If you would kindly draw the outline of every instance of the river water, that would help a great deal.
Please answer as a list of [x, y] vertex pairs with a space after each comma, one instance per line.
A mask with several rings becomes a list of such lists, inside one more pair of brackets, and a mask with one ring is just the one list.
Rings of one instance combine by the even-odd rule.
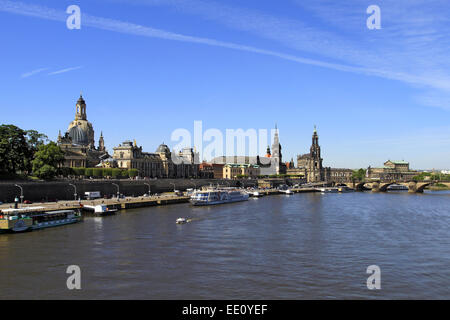
[[[409, 194], [405, 192], [374, 193], [320, 194], [316, 193], [268, 196], [243, 202], [209, 207], [193, 207], [187, 204], [180, 204], [123, 211], [115, 216], [100, 218], [86, 217], [82, 223], [27, 233], [0, 235], [0, 299], [336, 299], [450, 299], [450, 191]], [[68, 290], [66, 269], [70, 265], [78, 265], [81, 270], [81, 290]], [[381, 290], [368, 290], [366, 268], [375, 264], [381, 268]], [[175, 225], [175, 219], [181, 216], [194, 218], [192, 222], [184, 225]]]

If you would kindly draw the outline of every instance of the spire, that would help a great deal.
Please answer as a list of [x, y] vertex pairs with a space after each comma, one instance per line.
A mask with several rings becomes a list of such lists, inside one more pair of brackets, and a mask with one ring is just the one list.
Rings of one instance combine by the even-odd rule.
[[134, 141], [134, 147], [137, 147], [137, 144], [135, 138]]
[[316, 125], [314, 125], [314, 133], [317, 133]]

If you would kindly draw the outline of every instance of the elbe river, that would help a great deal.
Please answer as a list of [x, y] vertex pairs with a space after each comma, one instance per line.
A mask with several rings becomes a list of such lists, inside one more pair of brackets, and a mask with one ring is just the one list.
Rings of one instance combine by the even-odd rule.
[[[269, 196], [244, 202], [206, 207], [193, 207], [187, 204], [181, 204], [122, 211], [115, 216], [100, 218], [86, 216], [82, 223], [26, 233], [0, 235], [0, 299], [422, 299], [450, 299], [450, 192], [427, 192], [423, 194], [410, 194], [406, 192], [326, 194], [315, 193]], [[71, 265], [78, 265], [81, 270], [81, 290], [68, 290], [66, 268]], [[372, 264], [381, 268], [381, 290], [368, 290], [366, 283], [368, 276], [366, 270]], [[193, 221], [184, 225], [174, 224], [177, 217], [192, 217]]]

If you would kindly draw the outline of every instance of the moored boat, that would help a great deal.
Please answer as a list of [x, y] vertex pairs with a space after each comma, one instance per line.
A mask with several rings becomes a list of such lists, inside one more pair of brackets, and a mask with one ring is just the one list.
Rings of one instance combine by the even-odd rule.
[[249, 196], [257, 198], [257, 197], [261, 197], [265, 194], [263, 194], [258, 191], [251, 191], [247, 193], [249, 194]]
[[338, 188], [332, 187], [322, 187], [324, 188], [315, 189], [321, 192], [322, 194], [327, 193], [336, 193], [338, 192]]
[[37, 208], [9, 209], [5, 209], [0, 212], [0, 232], [21, 232], [52, 227], [74, 223], [81, 221], [81, 213], [77, 210], [42, 211], [43, 207], [35, 207]]
[[69, 224], [76, 223], [81, 221], [81, 213], [77, 210], [60, 210], [56, 211], [52, 211], [30, 215], [29, 217], [32, 218], [33, 222], [31, 229], [34, 230], [41, 229]]
[[108, 208], [108, 206], [104, 204], [100, 204], [102, 205], [89, 206], [91, 205], [84, 205], [83, 208], [84, 210], [92, 212], [96, 215], [100, 216], [104, 216], [113, 215], [119, 210], [115, 208]]
[[279, 193], [282, 193], [288, 195], [292, 195], [295, 193], [286, 185], [284, 185], [279, 187]]
[[231, 188], [227, 189], [211, 189], [202, 191], [198, 191], [194, 192], [190, 199], [190, 204], [197, 206], [212, 205], [243, 201], [248, 200], [249, 194], [238, 189]]
[[388, 192], [389, 191], [408, 191], [408, 187], [400, 184], [393, 184], [387, 187]]
[[12, 213], [8, 213], [2, 212], [0, 215], [0, 233], [4, 233], [13, 232], [13, 233], [20, 232], [24, 232], [30, 230], [33, 222], [31, 218], [20, 214]]

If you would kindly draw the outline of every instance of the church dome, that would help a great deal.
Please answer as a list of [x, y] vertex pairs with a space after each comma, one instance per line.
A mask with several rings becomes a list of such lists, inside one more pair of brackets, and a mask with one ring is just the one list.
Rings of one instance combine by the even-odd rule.
[[168, 146], [164, 144], [163, 144], [159, 145], [159, 146], [156, 151], [156, 153], [170, 153], [170, 150]]
[[72, 144], [86, 145], [89, 143], [88, 140], [88, 136], [84, 130], [78, 126], [74, 126], [69, 129], [68, 133], [72, 140]]

